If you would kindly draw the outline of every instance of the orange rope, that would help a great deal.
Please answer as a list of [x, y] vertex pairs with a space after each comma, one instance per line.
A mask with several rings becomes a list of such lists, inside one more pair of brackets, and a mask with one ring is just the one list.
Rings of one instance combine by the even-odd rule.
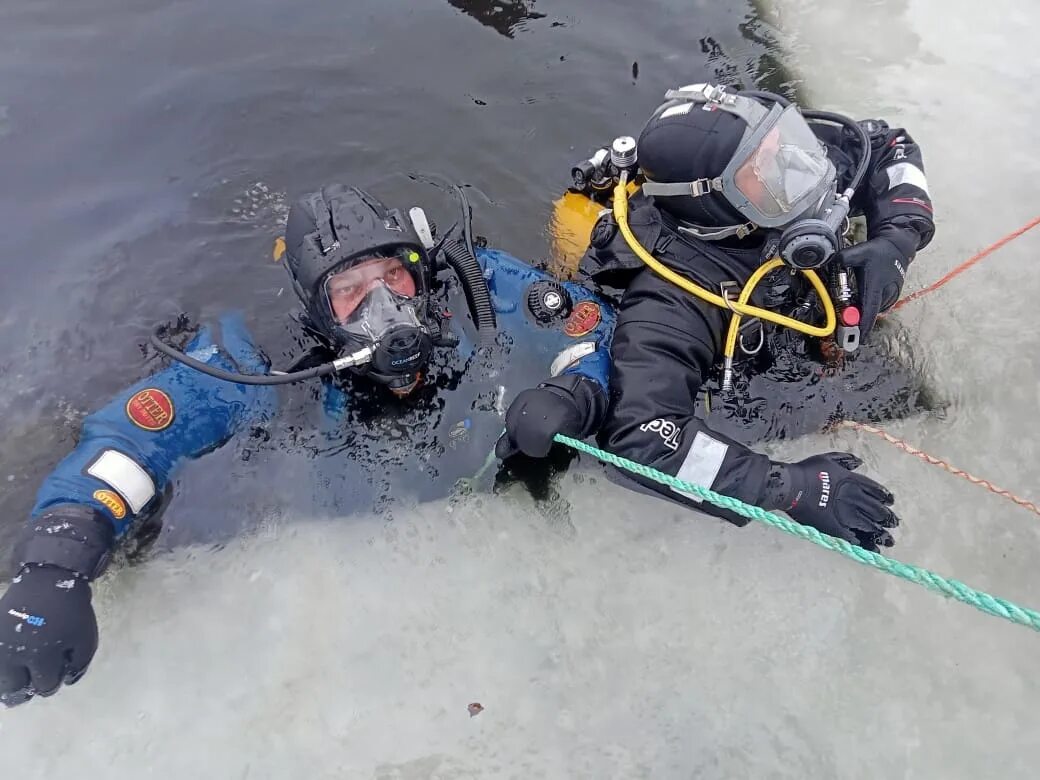
[[956, 267], [936, 282], [923, 289], [913, 293], [897, 301], [889, 311], [895, 311], [903, 306], [940, 288], [957, 276], [971, 267], [990, 254], [1026, 232], [1040, 224], [1040, 216], [1034, 218], [1025, 225], [982, 250]]
[[[980, 486], [997, 495], [1008, 499], [1040, 517], [1040, 508], [1034, 503], [1019, 497], [1002, 488], [996, 486], [987, 480], [975, 476], [947, 462], [933, 456], [874, 426], [845, 419], [834, 427], [844, 427], [867, 432], [876, 435], [900, 449], [932, 465], [938, 466], [947, 472]], [[893, 311], [938, 289], [998, 249], [1040, 224], [1040, 215], [1031, 220], [1023, 226], [990, 245], [956, 267], [934, 283], [899, 300], [889, 311]]]
[[1040, 516], [1040, 507], [1030, 501], [1021, 498], [1000, 487], [994, 485], [987, 480], [975, 476], [947, 462], [928, 454], [917, 448], [877, 427], [862, 423], [847, 420], [840, 422], [839, 426], [867, 432], [878, 436], [902, 450], [932, 465], [938, 466], [949, 473], [967, 480], [973, 484], [981, 486], [993, 493], [1006, 498]]

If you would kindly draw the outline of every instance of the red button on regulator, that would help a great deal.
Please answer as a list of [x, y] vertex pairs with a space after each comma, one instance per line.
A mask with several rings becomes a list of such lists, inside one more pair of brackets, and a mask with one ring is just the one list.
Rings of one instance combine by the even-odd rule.
[[846, 326], [857, 326], [860, 322], [861, 317], [859, 309], [854, 306], [849, 306], [842, 311], [841, 316], [842, 323]]

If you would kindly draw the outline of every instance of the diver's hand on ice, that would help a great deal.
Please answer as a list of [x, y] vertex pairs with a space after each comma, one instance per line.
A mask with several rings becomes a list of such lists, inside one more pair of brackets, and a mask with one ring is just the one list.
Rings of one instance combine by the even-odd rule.
[[860, 459], [848, 453], [834, 452], [811, 457], [796, 463], [774, 463], [763, 506], [768, 509], [781, 509], [801, 524], [813, 527], [822, 532], [875, 552], [882, 546], [889, 547], [895, 543], [888, 530], [899, 525], [899, 519], [890, 508], [894, 501], [893, 495], [880, 484], [853, 471], [863, 464]]
[[580, 435], [583, 425], [583, 415], [573, 397], [567, 390], [548, 384], [522, 391], [511, 404], [506, 414], [506, 430], [496, 445], [496, 456], [503, 459], [519, 452], [531, 457], [540, 458], [547, 455], [553, 444], [553, 438], [558, 432], [572, 437]]
[[899, 298], [905, 279], [905, 274], [919, 241], [918, 233], [910, 227], [883, 226], [874, 238], [841, 251], [837, 260], [853, 271], [857, 282], [861, 306], [861, 333], [864, 340], [873, 328], [879, 314], [894, 305]]
[[95, 652], [98, 642], [97, 624], [91, 602], [90, 584], [72, 572], [59, 567], [28, 565], [14, 580], [0, 600], [0, 703], [13, 707], [37, 695], [50, 696], [64, 684], [73, 684], [83, 675]]

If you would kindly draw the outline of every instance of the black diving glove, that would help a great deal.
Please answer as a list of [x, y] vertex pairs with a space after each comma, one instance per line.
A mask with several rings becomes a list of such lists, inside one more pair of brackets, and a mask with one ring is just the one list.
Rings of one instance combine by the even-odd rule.
[[547, 455], [553, 444], [553, 437], [558, 433], [574, 437], [581, 435], [585, 416], [571, 393], [562, 388], [546, 384], [542, 384], [536, 388], [524, 390], [514, 399], [506, 413], [506, 431], [496, 444], [496, 456], [502, 460], [520, 451], [530, 457], [541, 458]]
[[891, 308], [899, 298], [905, 279], [906, 271], [919, 243], [919, 234], [913, 228], [887, 225], [881, 227], [876, 236], [866, 241], [843, 250], [837, 256], [838, 261], [853, 271], [856, 279], [861, 305], [860, 336], [865, 340], [873, 328], [879, 314]]
[[811, 457], [796, 463], [773, 463], [765, 496], [761, 506], [767, 509], [781, 509], [798, 522], [876, 553], [880, 546], [891, 547], [895, 542], [888, 530], [899, 525], [899, 519], [890, 508], [894, 501], [893, 495], [880, 484], [864, 476], [853, 473], [863, 462], [850, 453], [833, 452]]
[[49, 565], [27, 565], [14, 580], [0, 600], [0, 702], [10, 707], [27, 701], [35, 695], [51, 696], [64, 684], [72, 684], [81, 678], [98, 647], [98, 630], [91, 600], [91, 589], [87, 580], [66, 569]]

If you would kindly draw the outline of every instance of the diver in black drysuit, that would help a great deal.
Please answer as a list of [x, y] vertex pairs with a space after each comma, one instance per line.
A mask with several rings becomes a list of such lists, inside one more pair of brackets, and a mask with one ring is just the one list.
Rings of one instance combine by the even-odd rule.
[[[507, 429], [499, 451], [520, 450], [533, 457], [548, 452], [553, 435], [595, 428], [603, 449], [762, 508], [786, 510], [797, 521], [872, 550], [894, 543], [888, 529], [898, 524], [890, 491], [854, 471], [862, 462], [847, 452], [818, 455], [796, 463], [777, 463], [747, 447], [758, 438], [820, 430], [828, 420], [799, 421], [799, 395], [818, 411], [821, 393], [829, 396], [832, 417], [880, 419], [904, 413], [919, 400], [909, 391], [887, 387], [883, 361], [861, 361], [867, 375], [848, 381], [856, 372], [799, 358], [820, 345], [790, 331], [769, 326], [746, 337], [752, 350], [760, 337], [764, 347], [738, 367], [733, 396], [758, 395], [765, 414], [730, 400], [724, 415], [699, 409], [720, 361], [730, 312], [700, 300], [647, 268], [631, 249], [610, 213], [598, 219], [579, 273], [596, 286], [620, 293], [618, 320], [611, 347], [610, 406], [603, 416], [590, 422], [597, 411], [549, 386], [522, 392], [507, 412]], [[819, 197], [848, 187], [857, 153], [857, 132], [828, 123], [806, 123], [793, 107], [780, 123], [755, 125], [707, 100], [690, 98], [694, 87], [685, 88], [656, 110], [638, 138], [637, 160], [646, 182], [630, 203], [629, 225], [641, 244], [670, 269], [718, 293], [723, 282], [736, 282], [738, 291], [756, 268], [775, 255], [780, 232], [815, 214]], [[852, 212], [866, 217], [867, 240], [838, 252], [832, 259], [850, 269], [858, 289], [861, 337], [867, 341], [878, 315], [897, 302], [910, 260], [933, 238], [934, 226], [921, 152], [906, 131], [875, 119], [859, 123], [869, 137], [870, 157], [863, 180], [851, 198]], [[820, 316], [817, 301], [801, 278], [783, 268], [767, 276], [750, 301], [806, 321]], [[619, 480], [743, 525], [749, 521], [646, 478], [616, 471]], [[799, 122], [823, 142], [822, 149]]]

